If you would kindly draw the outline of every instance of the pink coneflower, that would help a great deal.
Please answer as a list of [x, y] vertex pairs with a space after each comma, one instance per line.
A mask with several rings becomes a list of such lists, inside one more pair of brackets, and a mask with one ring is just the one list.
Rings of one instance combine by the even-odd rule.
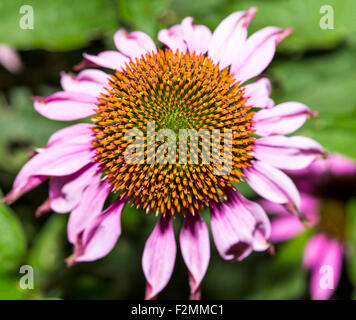
[[[208, 267], [210, 256], [209, 231], [199, 212], [205, 208], [210, 208], [212, 234], [219, 253], [224, 259], [242, 260], [254, 250], [261, 251], [269, 248], [270, 223], [261, 206], [244, 198], [237, 190], [237, 183], [245, 179], [256, 192], [267, 199], [282, 204], [292, 212], [298, 213], [300, 209], [300, 197], [295, 185], [280, 169], [298, 169], [306, 167], [322, 152], [321, 146], [313, 140], [302, 137], [284, 137], [302, 126], [312, 112], [307, 106], [296, 102], [288, 102], [275, 106], [270, 97], [270, 81], [264, 77], [243, 86], [245, 82], [259, 75], [271, 63], [277, 44], [290, 34], [293, 30], [267, 27], [247, 38], [247, 26], [257, 11], [254, 7], [246, 11], [235, 12], [222, 21], [213, 33], [205, 26], [194, 25], [191, 17], [185, 18], [181, 24], [159, 32], [158, 38], [167, 48], [158, 49], [150, 37], [142, 32], [128, 33], [121, 28], [113, 37], [118, 51], [105, 51], [97, 55], [84, 54], [84, 60], [77, 68], [96, 66], [116, 70], [111, 76], [97, 69], [86, 69], [75, 75], [62, 73], [61, 80], [63, 90], [48, 97], [35, 99], [35, 110], [48, 118], [56, 120], [75, 120], [92, 116], [92, 123], [77, 124], [57, 132], [51, 136], [46, 147], [38, 150], [18, 174], [12, 190], [4, 199], [9, 203], [50, 177], [49, 198], [38, 211], [49, 209], [59, 213], [71, 212], [68, 224], [68, 239], [74, 246], [74, 253], [68, 260], [68, 264], [99, 259], [107, 254], [113, 247], [121, 234], [120, 219], [126, 201], [159, 216], [157, 224], [147, 241], [143, 252], [142, 265], [147, 282], [146, 299], [152, 299], [167, 285], [174, 267], [176, 254], [176, 242], [172, 224], [172, 216], [184, 215], [185, 221], [179, 237], [181, 253], [189, 271], [191, 298], [200, 298], [200, 285]], [[226, 153], [213, 143], [207, 146], [216, 150], [213, 163], [193, 163], [191, 153], [187, 163], [160, 163], [147, 151], [150, 137], [146, 136], [149, 122], [155, 122], [157, 130], [167, 128], [176, 132], [182, 129], [209, 129], [230, 129], [232, 133], [231, 171], [216, 176], [215, 170], [222, 167], [214, 161]], [[130, 142], [124, 138], [130, 128], [146, 133], [143, 138], [144, 149], [135, 153], [145, 154], [145, 163], [126, 163], [124, 153]], [[103, 209], [110, 192], [117, 195], [116, 201]], [[195, 155], [201, 160], [201, 150]], [[161, 145], [156, 141], [153, 148]], [[164, 151], [159, 158], [168, 154]]]
[[[315, 233], [309, 240], [304, 251], [304, 267], [311, 272], [310, 291], [312, 299], [327, 299], [331, 297], [337, 286], [340, 279], [346, 234], [345, 217], [345, 205], [350, 198], [355, 195], [356, 175], [356, 163], [341, 155], [333, 154], [324, 159], [318, 159], [306, 169], [294, 172], [290, 174], [301, 193], [301, 209], [305, 216], [305, 221], [301, 222], [298, 218], [289, 214], [282, 206], [263, 200], [263, 207], [270, 213], [276, 215], [272, 221], [271, 241], [278, 242], [292, 238], [304, 231], [306, 227], [313, 227]], [[327, 267], [331, 270], [329, 274]], [[330, 275], [330, 279], [325, 278]]]

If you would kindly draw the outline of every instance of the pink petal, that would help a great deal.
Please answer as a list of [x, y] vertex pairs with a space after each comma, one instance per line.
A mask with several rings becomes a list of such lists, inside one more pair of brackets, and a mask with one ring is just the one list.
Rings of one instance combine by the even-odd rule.
[[354, 160], [350, 158], [348, 158], [340, 154], [330, 154], [324, 161], [326, 162], [331, 173], [335, 175], [335, 176], [350, 175], [355, 175], [356, 173], [356, 164]]
[[303, 263], [305, 268], [310, 269], [316, 268], [319, 264], [319, 261], [323, 252], [326, 250], [328, 244], [328, 240], [326, 236], [322, 233], [319, 233], [310, 238], [304, 250], [304, 252]]
[[320, 210], [321, 204], [319, 199], [309, 194], [304, 193], [300, 193], [301, 197], [301, 210], [304, 215], [306, 219], [305, 224], [309, 227], [314, 226], [318, 224], [320, 219]]
[[250, 168], [245, 169], [246, 179], [252, 189], [261, 196], [270, 201], [282, 204], [286, 204], [290, 210], [296, 209], [300, 212], [300, 204], [301, 202], [299, 192], [290, 178], [281, 171], [273, 167], [266, 163], [256, 160]]
[[63, 121], [70, 121], [85, 118], [94, 114], [95, 104], [98, 102], [96, 97], [86, 94], [75, 92], [60, 91], [55, 93], [47, 98], [38, 97], [34, 97], [34, 107], [36, 110], [38, 112], [49, 119]]
[[215, 244], [220, 254], [224, 259], [229, 260], [234, 259], [240, 261], [250, 254], [253, 249], [260, 251], [264, 250], [268, 247], [267, 240], [269, 236], [270, 230], [269, 220], [261, 207], [257, 204], [249, 201], [233, 190], [229, 196], [227, 202], [213, 207], [211, 211], [211, 228]]
[[282, 242], [289, 239], [293, 238], [300, 234], [305, 228], [303, 224], [300, 219], [292, 215], [286, 215], [274, 219], [271, 223], [272, 229], [270, 239], [273, 242]]
[[71, 243], [75, 244], [79, 242], [83, 234], [83, 233], [100, 214], [102, 212], [104, 204], [110, 192], [110, 184], [106, 180], [102, 181], [100, 173], [92, 178], [91, 184], [86, 188], [82, 194], [82, 197], [79, 203], [74, 209], [71, 213], [69, 218], [68, 225], [68, 238]]
[[272, 60], [275, 53], [276, 47], [279, 43], [294, 31], [290, 28], [282, 29], [275, 27], [267, 27], [258, 31], [248, 38], [242, 47], [240, 53], [232, 62], [231, 73], [235, 75], [236, 79], [242, 82], [242, 83], [258, 75], [265, 70]]
[[323, 250], [319, 252], [317, 259], [319, 261], [311, 271], [311, 275], [310, 286], [311, 296], [313, 300], [322, 300], [329, 299], [334, 292], [338, 284], [341, 274], [342, 263], [343, 253], [343, 248], [342, 244], [338, 241], [333, 239], [328, 239], [326, 244], [324, 244]]
[[210, 255], [210, 245], [208, 228], [198, 213], [194, 216], [188, 214], [185, 219], [184, 225], [180, 234], [180, 245], [183, 258], [188, 269], [190, 277], [191, 297], [194, 297], [199, 290], [200, 285], [209, 265]]
[[121, 233], [121, 216], [123, 208], [125, 204], [125, 200], [117, 200], [103, 212], [94, 219], [91, 222], [84, 231], [74, 250], [74, 255], [67, 260], [67, 263], [72, 264], [77, 262], [92, 261], [99, 259], [107, 255], [114, 247]]
[[315, 114], [312, 110], [311, 110], [305, 105], [300, 103], [294, 102], [287, 102], [278, 105], [270, 109], [259, 110], [254, 116], [252, 120], [256, 121], [255, 128], [255, 132], [257, 135], [264, 136], [275, 134], [279, 134], [283, 135], [292, 133], [301, 127], [307, 119]]
[[270, 97], [271, 89], [271, 85], [270, 81], [266, 78], [260, 78], [260, 79], [250, 84], [246, 85], [245, 86], [245, 97], [249, 97], [247, 101], [247, 104], [251, 105], [257, 108], [270, 108], [274, 106], [274, 102]]
[[[304, 222], [311, 226], [316, 225], [319, 221], [320, 201], [316, 198], [308, 194], [300, 193], [301, 199], [301, 211], [305, 217], [309, 221]], [[269, 215], [284, 216], [289, 216], [290, 214], [284, 206], [280, 204], [272, 202], [268, 200], [264, 199], [260, 199], [259, 202]]]
[[125, 29], [120, 29], [115, 33], [114, 37], [114, 41], [117, 48], [120, 52], [132, 59], [138, 58], [142, 55], [144, 55], [149, 52], [156, 52], [157, 50], [155, 45], [152, 39], [148, 35], [143, 32], [138, 31], [127, 33]]
[[79, 137], [81, 141], [83, 139], [87, 139], [89, 145], [91, 142], [91, 137], [92, 133], [93, 133], [91, 129], [92, 125], [90, 124], [84, 123], [80, 123], [70, 126], [66, 127], [55, 132], [49, 139], [46, 148], [50, 147], [55, 144], [60, 143], [72, 143], [76, 141], [77, 141]]
[[267, 213], [269, 215], [281, 216], [290, 215], [290, 214], [283, 205], [264, 199], [263, 200], [262, 198], [258, 200], [258, 202], [264, 209]]
[[47, 212], [51, 211], [50, 200], [51, 199], [47, 198], [44, 203], [41, 204], [37, 209], [35, 215], [36, 217], [40, 217], [43, 214]]
[[236, 12], [230, 15], [221, 22], [215, 30], [213, 34], [209, 48], [209, 55], [217, 64], [219, 61], [221, 69], [222, 69], [233, 63], [245, 43], [247, 35], [247, 27], [257, 11], [257, 8], [251, 8], [247, 11], [242, 11]]
[[50, 180], [49, 189], [50, 201], [50, 205], [53, 210], [58, 213], [65, 213], [69, 212], [75, 208], [79, 203], [82, 197], [82, 195], [85, 189], [92, 181], [94, 176], [98, 170], [98, 165], [94, 164], [94, 165], [91, 164], [68, 176], [54, 177]]
[[91, 55], [84, 53], [83, 56], [85, 60], [90, 62], [94, 64], [95, 65], [106, 68], [117, 70], [119, 70], [125, 66], [126, 65], [124, 64], [129, 62], [129, 58], [120, 53], [116, 51], [104, 51], [96, 55]]
[[142, 265], [144, 274], [147, 282], [146, 295], [145, 299], [153, 299], [167, 284], [172, 274], [175, 262], [176, 252], [176, 245], [173, 227], [171, 219], [169, 215], [165, 217], [161, 216], [155, 228], [146, 242], [142, 258]]
[[270, 239], [273, 242], [281, 242], [295, 237], [305, 230], [305, 228], [314, 226], [318, 224], [319, 220], [319, 202], [317, 199], [305, 194], [301, 194], [301, 211], [306, 220], [303, 222], [297, 217], [290, 214], [282, 205], [274, 203], [264, 199], [260, 201], [260, 205], [261, 204], [268, 214], [273, 214], [277, 216], [272, 220], [271, 225], [272, 229]]
[[14, 182], [12, 191], [2, 200], [8, 202], [13, 202], [20, 196], [37, 186], [49, 176], [63, 176], [71, 174], [79, 170], [92, 161], [93, 152], [91, 149], [91, 144], [87, 142], [80, 143], [57, 143], [47, 148], [43, 149], [26, 163], [19, 172]]
[[57, 176], [62, 176], [74, 173], [92, 161], [93, 153], [91, 149], [91, 145], [86, 143], [78, 144], [64, 144], [59, 145], [59, 144], [47, 149], [30, 159], [20, 172], [24, 174], [32, 175], [36, 172], [36, 175]]
[[82, 93], [90, 95], [94, 97], [98, 97], [101, 93], [106, 92], [104, 88], [108, 83], [108, 75], [100, 70], [89, 69], [81, 71], [78, 75], [76, 75], [69, 73], [61, 73], [61, 85], [64, 91]]
[[38, 176], [34, 175], [29, 177], [24, 175], [20, 171], [16, 178], [17, 180], [16, 184], [14, 183], [13, 187], [9, 193], [3, 197], [2, 201], [8, 204], [10, 204], [17, 200], [19, 197], [31, 190], [39, 185], [47, 179], [47, 176]]
[[[293, 175], [293, 178], [297, 180], [298, 184], [307, 191], [313, 190], [315, 183], [316, 182], [327, 177], [330, 179], [342, 176], [352, 176], [356, 174], [356, 164], [354, 160], [346, 157], [340, 154], [328, 154], [325, 158], [315, 160], [308, 168], [301, 170], [295, 171], [291, 171], [287, 174]], [[314, 178], [310, 179], [311, 175]]]
[[185, 52], [187, 50], [187, 46], [185, 41], [184, 40], [184, 34], [181, 25], [175, 25], [169, 29], [165, 29], [161, 30], [158, 34], [158, 39], [164, 44], [168, 47], [175, 53], [177, 49], [181, 52]]
[[298, 170], [308, 167], [317, 157], [323, 156], [324, 152], [322, 146], [312, 139], [300, 136], [289, 137], [281, 136], [269, 136], [260, 138], [255, 141], [255, 147], [253, 151], [254, 154], [257, 159], [281, 169]]
[[203, 54], [207, 52], [211, 39], [212, 34], [210, 30], [206, 26], [200, 25], [193, 25], [193, 17], [186, 17], [182, 22], [181, 26], [183, 31], [184, 38], [184, 42], [185, 42], [190, 53], [195, 52], [198, 54], [202, 53]]
[[4, 66], [7, 70], [13, 73], [16, 73], [20, 72], [23, 67], [22, 64], [21, 60], [16, 50], [11, 47], [7, 45], [0, 45], [0, 64]]
[[263, 208], [255, 202], [250, 201], [245, 198], [241, 195], [238, 196], [239, 200], [245, 207], [253, 216], [255, 220], [255, 225], [253, 235], [253, 250], [258, 251], [263, 251], [267, 249], [270, 245], [268, 241], [267, 241], [270, 237], [271, 231], [271, 227], [269, 219]]
[[211, 37], [211, 31], [206, 26], [200, 25], [193, 25], [193, 17], [185, 17], [180, 25], [176, 25], [168, 29], [161, 30], [158, 35], [158, 39], [167, 46], [174, 52], [178, 49], [180, 52], [184, 52], [188, 49], [190, 53], [195, 52], [198, 54], [202, 53], [203, 54], [207, 52], [210, 43]]

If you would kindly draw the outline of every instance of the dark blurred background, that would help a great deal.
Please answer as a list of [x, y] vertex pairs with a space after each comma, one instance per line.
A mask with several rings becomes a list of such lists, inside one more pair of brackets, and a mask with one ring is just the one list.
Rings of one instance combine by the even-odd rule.
[[[23, 64], [23, 70], [15, 75], [0, 66], [0, 191], [4, 194], [9, 191], [17, 173], [28, 158], [28, 154], [34, 147], [43, 147], [52, 133], [69, 124], [48, 120], [34, 112], [31, 95], [48, 95], [59, 90], [59, 73], [73, 71], [73, 66], [80, 62], [83, 52], [95, 54], [105, 49], [114, 49], [112, 37], [117, 28], [124, 27], [130, 31], [139, 30], [146, 32], [157, 42], [157, 32], [179, 22], [186, 16], [193, 16], [196, 23], [208, 25], [212, 31], [223, 18], [235, 11], [257, 6], [260, 10], [249, 28], [250, 33], [266, 26], [295, 27], [295, 32], [279, 46], [275, 60], [265, 73], [273, 83], [273, 97], [277, 103], [294, 100], [302, 102], [319, 112], [320, 117], [310, 120], [299, 133], [317, 139], [328, 151], [339, 152], [356, 159], [356, 0], [163, 0], [0, 0], [0, 44], [7, 44], [17, 49]], [[114, 299], [143, 298], [145, 282], [141, 266], [141, 257], [145, 241], [152, 229], [155, 218], [127, 206], [122, 219], [122, 235], [114, 250], [105, 258], [97, 262], [80, 264], [68, 269], [63, 261], [72, 251], [66, 237], [66, 215], [48, 214], [36, 219], [34, 215], [37, 207], [46, 199], [48, 185], [44, 183], [9, 207], [0, 203], [0, 299]], [[242, 262], [226, 262], [219, 257], [212, 242], [212, 258], [206, 277], [202, 285], [203, 299], [308, 299], [308, 274], [302, 270], [302, 252], [309, 230], [297, 238], [277, 246], [275, 257], [265, 253], [255, 253]], [[356, 234], [352, 234], [351, 249], [344, 266], [341, 282], [333, 298], [338, 299], [356, 298], [356, 253]], [[185, 298], [189, 296], [187, 272], [180, 253], [178, 253], [174, 273], [167, 287], [160, 295], [162, 299]], [[20, 290], [19, 285], [19, 267], [26, 264], [33, 266], [35, 271], [35, 290]], [[34, 30], [24, 30], [19, 27], [21, 5], [31, 5], [34, 10]], [[330, 4], [334, 10], [334, 29], [323, 30], [320, 26], [320, 7]], [[253, 193], [242, 184], [241, 190], [254, 198]], [[177, 233], [181, 222], [176, 218], [175, 225]], [[356, 218], [354, 224], [350, 228], [356, 231]]]

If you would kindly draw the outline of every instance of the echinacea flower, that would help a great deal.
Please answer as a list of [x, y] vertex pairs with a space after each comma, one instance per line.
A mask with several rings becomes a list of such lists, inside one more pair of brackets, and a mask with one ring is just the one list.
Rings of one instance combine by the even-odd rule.
[[[152, 299], [167, 285], [174, 267], [176, 254], [176, 243], [171, 217], [181, 215], [186, 218], [179, 237], [181, 253], [188, 269], [192, 299], [200, 298], [200, 285], [208, 267], [210, 256], [209, 231], [199, 212], [205, 208], [210, 208], [213, 239], [221, 257], [230, 260], [242, 260], [254, 250], [261, 251], [269, 248], [270, 223], [261, 206], [244, 198], [238, 191], [238, 183], [244, 179], [259, 195], [282, 205], [297, 214], [300, 209], [299, 193], [290, 178], [279, 169], [303, 169], [323, 152], [319, 144], [309, 138], [284, 136], [297, 130], [313, 113], [307, 106], [296, 102], [288, 102], [275, 106], [269, 96], [271, 88], [269, 80], [264, 78], [242, 85], [264, 71], [273, 58], [277, 44], [290, 34], [293, 30], [274, 27], [264, 28], [247, 38], [247, 26], [257, 11], [254, 7], [246, 11], [235, 12], [222, 21], [213, 33], [205, 26], [194, 25], [191, 17], [185, 18], [180, 24], [159, 32], [158, 39], [167, 47], [159, 50], [150, 37], [142, 32], [128, 33], [121, 28], [113, 37], [118, 51], [105, 51], [96, 55], [84, 54], [84, 60], [76, 69], [95, 66], [116, 70], [110, 75], [98, 69], [84, 69], [76, 75], [63, 73], [60, 78], [63, 90], [46, 98], [36, 97], [34, 106], [39, 113], [50, 119], [65, 121], [82, 119], [91, 116], [93, 123], [76, 124], [52, 134], [45, 148], [39, 149], [19, 173], [10, 192], [4, 199], [9, 203], [50, 177], [49, 197], [37, 213], [50, 209], [61, 214], [71, 212], [68, 223], [68, 239], [74, 246], [74, 253], [68, 260], [69, 264], [84, 261], [92, 261], [105, 256], [113, 247], [121, 234], [120, 219], [122, 210], [126, 202], [159, 216], [157, 224], [147, 241], [143, 252], [142, 265], [147, 282], [146, 299]], [[195, 153], [187, 150], [193, 142], [177, 150], [165, 148], [165, 137], [160, 130], [171, 130], [174, 142], [183, 129], [209, 132], [201, 137], [207, 144], [199, 141], [199, 146], [213, 151], [204, 161], [201, 148]], [[214, 132], [232, 147], [230, 152], [210, 140]], [[144, 161], [128, 162], [125, 157], [128, 148], [132, 148], [134, 157], [142, 156]], [[103, 209], [108, 196], [113, 193], [117, 195], [115, 202]], [[225, 156], [232, 161], [230, 170], [223, 170]], [[186, 151], [188, 160], [182, 163], [175, 160]], [[136, 140], [126, 135], [133, 131], [139, 136]]]
[[332, 154], [326, 158], [314, 161], [308, 168], [290, 173], [293, 179], [301, 193], [301, 209], [304, 215], [304, 222], [289, 213], [281, 206], [267, 201], [261, 201], [267, 212], [275, 216], [271, 223], [272, 227], [270, 240], [274, 242], [280, 242], [297, 236], [308, 227], [313, 227], [314, 233], [308, 241], [304, 250], [304, 266], [310, 273], [310, 291], [312, 299], [322, 300], [330, 298], [337, 287], [340, 278], [346, 237], [345, 213], [347, 201], [356, 194], [356, 163], [352, 160], [337, 154]]

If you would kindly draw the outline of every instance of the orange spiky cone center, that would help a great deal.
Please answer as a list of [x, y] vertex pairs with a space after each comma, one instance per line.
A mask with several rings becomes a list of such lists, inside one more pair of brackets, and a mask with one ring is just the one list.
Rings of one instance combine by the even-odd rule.
[[[224, 200], [226, 188], [233, 188], [231, 182], [239, 182], [244, 176], [242, 169], [249, 166], [252, 158], [251, 152], [253, 148], [252, 123], [253, 112], [243, 96], [244, 91], [229, 73], [229, 69], [220, 70], [218, 65], [204, 55], [159, 50], [157, 53], [148, 53], [139, 59], [132, 60], [120, 71], [111, 76], [109, 87], [98, 99], [95, 121], [93, 146], [96, 151], [96, 161], [100, 163], [104, 175], [111, 183], [113, 192], [119, 192], [121, 197], [126, 197], [139, 208], [162, 214], [192, 213]], [[172, 153], [170, 148], [151, 156], [148, 146], [152, 132], [157, 135], [161, 129], [169, 129], [175, 133], [176, 152]], [[193, 129], [197, 132], [203, 132], [199, 139], [197, 152], [191, 151], [192, 137], [186, 146], [187, 161], [183, 164], [179, 158], [181, 145], [179, 141], [181, 129]], [[125, 158], [125, 150], [138, 144], [138, 139], [142, 148], [137, 148], [133, 155], [143, 157], [144, 162], [127, 162]], [[224, 174], [216, 174], [215, 170], [223, 167], [219, 160], [228, 155], [231, 160], [231, 169]], [[124, 137], [134, 128], [142, 133], [140, 139]], [[158, 151], [166, 141], [155, 138], [152, 147]], [[227, 155], [222, 145], [230, 139], [232, 147], [231, 153]], [[209, 161], [202, 161], [204, 148], [210, 149]], [[219, 130], [220, 145], [212, 136], [213, 130]], [[229, 129], [233, 133], [229, 139], [224, 130]], [[153, 132], [148, 126], [151, 122], [155, 124]], [[207, 146], [203, 141], [210, 141]]]

